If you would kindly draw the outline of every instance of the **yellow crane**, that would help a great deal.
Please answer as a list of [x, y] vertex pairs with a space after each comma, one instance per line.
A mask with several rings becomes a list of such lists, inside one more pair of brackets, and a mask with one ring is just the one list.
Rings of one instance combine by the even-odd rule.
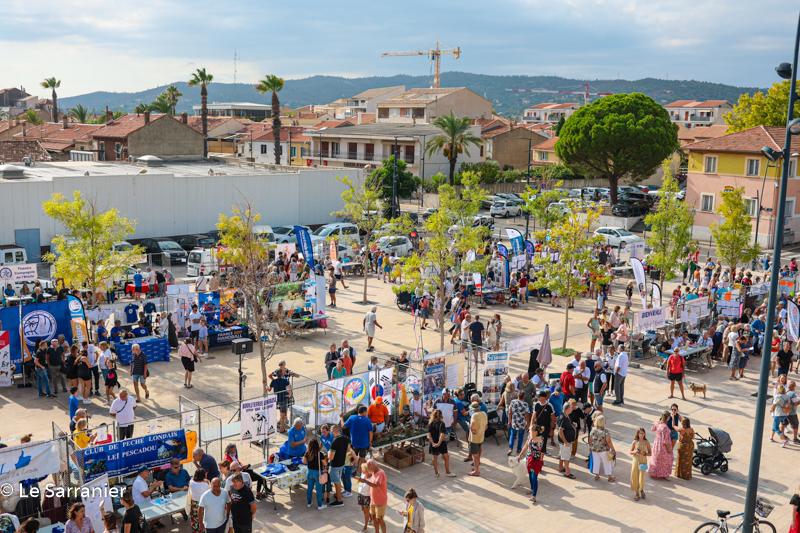
[[419, 56], [428, 56], [434, 67], [434, 71], [433, 88], [440, 88], [440, 67], [441, 55], [446, 54], [452, 55], [455, 59], [459, 59], [461, 52], [460, 47], [449, 49], [441, 49], [437, 40], [435, 48], [428, 50], [402, 51], [382, 52], [381, 57]]

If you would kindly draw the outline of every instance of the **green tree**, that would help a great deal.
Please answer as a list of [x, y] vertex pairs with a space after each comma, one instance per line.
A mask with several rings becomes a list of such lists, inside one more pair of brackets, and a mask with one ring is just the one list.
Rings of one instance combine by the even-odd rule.
[[[390, 214], [393, 189], [395, 157], [393, 155], [383, 161], [381, 165], [373, 170], [367, 178], [367, 182], [371, 186], [377, 187], [380, 191], [380, 197], [383, 202], [384, 208], [384, 214]], [[396, 160], [397, 168], [397, 174], [396, 185], [398, 198], [409, 198], [419, 185], [420, 181], [407, 167], [407, 163], [401, 159]]]
[[566, 116], [562, 115], [557, 123], [554, 128], [554, 133], [556, 137], [560, 135], [560, 132], [566, 121], [565, 117]]
[[163, 98], [169, 105], [169, 111], [166, 112], [171, 115], [176, 115], [176, 107], [179, 100], [183, 95], [175, 85], [171, 85], [166, 88], [162, 94]]
[[268, 393], [269, 381], [268, 362], [274, 353], [277, 337], [274, 316], [270, 311], [271, 296], [278, 279], [272, 274], [265, 274], [270, 268], [269, 249], [256, 235], [253, 230], [261, 217], [247, 203], [244, 207], [234, 206], [231, 215], [220, 214], [216, 226], [219, 232], [220, 247], [219, 256], [220, 262], [230, 266], [226, 279], [228, 286], [241, 292], [244, 298], [244, 309], [240, 316], [246, 323], [250, 332], [253, 333], [259, 348], [260, 367], [264, 394]]
[[449, 161], [449, 181], [450, 185], [455, 185], [455, 172], [458, 156], [463, 153], [469, 155], [469, 145], [479, 146], [482, 142], [479, 137], [470, 132], [471, 120], [465, 117], [456, 117], [452, 112], [448, 115], [440, 116], [433, 120], [433, 125], [440, 129], [441, 133], [428, 140], [426, 146], [426, 153], [431, 156], [439, 152]]
[[93, 201], [87, 201], [76, 189], [71, 200], [67, 200], [61, 193], [56, 193], [41, 205], [45, 214], [64, 227], [65, 232], [53, 238], [54, 251], [44, 255], [45, 260], [53, 263], [55, 269], [56, 277], [62, 279], [66, 287], [79, 288], [87, 288], [93, 291], [102, 291], [124, 273], [126, 269], [135, 263], [135, 257], [143, 253], [139, 246], [127, 251], [117, 251], [112, 248], [114, 244], [124, 240], [134, 233], [135, 223], [120, 215], [116, 208], [100, 212]]
[[[766, 93], [762, 91], [757, 91], [751, 95], [747, 93], [742, 94], [730, 112], [725, 115], [725, 122], [729, 125], [728, 132], [736, 132], [758, 126], [785, 126], [787, 122], [786, 117], [790, 84], [790, 80], [773, 83]], [[798, 107], [800, 103], [796, 103], [794, 116], [796, 116]]]
[[463, 188], [459, 191], [449, 184], [443, 184], [438, 188], [440, 207], [424, 223], [425, 237], [420, 246], [405, 262], [403, 269], [406, 282], [403, 288], [411, 291], [418, 287], [429, 291], [436, 296], [441, 305], [435, 309], [434, 318], [440, 333], [440, 350], [444, 350], [445, 336], [444, 321], [445, 283], [449, 276], [460, 271], [485, 273], [488, 257], [477, 258], [471, 262], [462, 261], [470, 251], [479, 252], [489, 233], [489, 229], [484, 226], [472, 226], [473, 217], [479, 212], [482, 201], [486, 194], [479, 186], [479, 177], [471, 172], [462, 174]]
[[273, 74], [269, 74], [256, 85], [256, 90], [261, 93], [271, 92], [272, 121], [272, 125], [274, 141], [274, 150], [275, 164], [280, 165], [281, 156], [280, 135], [281, 128], [280, 111], [280, 102], [277, 94], [283, 89], [285, 83], [283, 79]]
[[77, 105], [69, 110], [69, 115], [76, 120], [79, 124], [84, 124], [88, 123], [89, 117], [89, 112], [87, 108], [81, 104], [77, 104]]
[[40, 125], [44, 122], [39, 116], [35, 109], [28, 109], [23, 113], [22, 117], [24, 120], [33, 125]]
[[670, 168], [670, 161], [666, 160], [663, 164], [664, 178], [663, 185], [660, 191], [659, 202], [656, 209], [645, 217], [645, 222], [650, 228], [647, 238], [647, 243], [651, 250], [647, 263], [660, 270], [660, 286], [663, 287], [664, 280], [671, 279], [675, 272], [676, 268], [690, 243], [693, 220], [693, 215], [688, 206], [682, 201], [678, 199], [679, 188]]
[[752, 232], [751, 218], [747, 211], [743, 196], [744, 188], [734, 188], [736, 189], [721, 192], [721, 204], [718, 210], [721, 222], [712, 224], [710, 228], [715, 244], [718, 257], [731, 268], [732, 275], [736, 272], [739, 265], [747, 264], [759, 256], [760, 248], [757, 244], [750, 243]]
[[207, 72], [205, 68], [198, 68], [192, 75], [187, 84], [191, 87], [199, 86], [201, 97], [201, 113], [202, 131], [204, 138], [204, 157], [208, 156], [208, 144], [207, 140], [208, 128], [208, 86], [213, 82], [213, 75]]
[[472, 163], [468, 162], [462, 164], [460, 168], [460, 172], [473, 172], [479, 175], [481, 183], [488, 184], [497, 183], [502, 178], [502, 172], [497, 161], [490, 160]]
[[547, 243], [550, 252], [558, 254], [558, 261], [553, 261], [550, 254], [545, 254], [535, 257], [534, 261], [541, 269], [534, 286], [538, 288], [546, 288], [565, 299], [564, 306], [564, 318], [565, 322], [562, 349], [566, 348], [569, 324], [569, 311], [571, 302], [586, 289], [575, 272], [586, 273], [601, 280], [606, 278], [606, 273], [592, 252], [595, 245], [602, 241], [592, 233], [591, 229], [600, 215], [600, 209], [593, 208], [586, 211], [584, 217], [575, 209], [569, 211], [564, 219], [558, 222], [547, 231], [539, 231], [538, 238], [543, 241], [549, 236]]
[[546, 230], [566, 217], [565, 212], [559, 209], [549, 207], [552, 203], [559, 202], [564, 196], [563, 191], [557, 188], [551, 189], [535, 189], [528, 186], [522, 194], [524, 202], [523, 211], [532, 217], [539, 223], [543, 230]]
[[51, 97], [53, 106], [52, 109], [52, 122], [58, 122], [59, 118], [58, 107], [58, 103], [56, 89], [60, 87], [61, 81], [53, 77], [49, 77], [51, 78], [47, 78], [40, 83], [41, 87], [51, 90]]
[[[364, 246], [369, 247], [377, 230], [385, 224], [385, 219], [381, 214], [381, 199], [382, 193], [377, 183], [366, 180], [362, 185], [356, 185], [349, 177], [345, 176], [337, 179], [346, 187], [341, 194], [344, 206], [342, 210], [332, 214], [348, 219], [359, 228], [360, 233], [364, 234]], [[363, 260], [364, 276], [363, 294], [362, 303], [367, 304], [368, 259], [365, 253]]]
[[171, 114], [172, 110], [172, 104], [169, 100], [165, 93], [162, 93], [151, 103], [148, 106], [147, 111], [148, 111], [166, 114]]
[[677, 137], [677, 127], [672, 123], [666, 110], [651, 98], [641, 93], [631, 93], [606, 96], [578, 109], [565, 123], [555, 147], [558, 157], [575, 172], [584, 176], [608, 179], [612, 204], [616, 203], [618, 181], [623, 177], [635, 180], [650, 176], [662, 162], [679, 148]]

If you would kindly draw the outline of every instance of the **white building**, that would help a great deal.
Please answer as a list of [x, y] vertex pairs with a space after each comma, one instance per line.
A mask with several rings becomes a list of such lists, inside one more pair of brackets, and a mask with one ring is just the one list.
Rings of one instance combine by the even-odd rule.
[[708, 126], [716, 124], [724, 124], [724, 115], [732, 110], [731, 104], [725, 100], [709, 100], [705, 101], [685, 100], [678, 100], [664, 106], [668, 112], [672, 122], [689, 128], [699, 126]]
[[[201, 233], [214, 229], [220, 213], [230, 213], [233, 205], [240, 205], [247, 200], [262, 217], [262, 223], [271, 225], [312, 224], [328, 223], [335, 220], [331, 213], [342, 209], [341, 193], [345, 187], [336, 179], [342, 172], [331, 169], [309, 169], [299, 168], [295, 171], [272, 172], [268, 170], [209, 162], [171, 162], [147, 167], [126, 163], [75, 162], [39, 163], [32, 167], [24, 167], [24, 177], [12, 179], [0, 176], [0, 207], [5, 223], [0, 226], [0, 244], [17, 243], [25, 247], [31, 262], [40, 257], [40, 246], [49, 246], [53, 237], [64, 229], [42, 212], [41, 204], [57, 192], [71, 199], [74, 190], [82, 191], [83, 197], [95, 201], [99, 209], [117, 208], [121, 215], [136, 221], [135, 238]], [[355, 169], [347, 174], [358, 183], [363, 178], [362, 171]]]
[[[252, 120], [259, 121], [266, 118], [271, 118], [272, 114], [272, 105], [247, 102], [230, 102], [222, 103], [214, 102], [207, 104], [208, 115], [216, 117], [233, 117], [248, 118]], [[194, 105], [193, 110], [196, 115], [201, 114], [201, 105]]]
[[368, 89], [349, 98], [338, 99], [324, 107], [330, 110], [335, 119], [345, 119], [356, 116], [360, 113], [376, 113], [378, 104], [388, 99], [399, 96], [405, 92], [405, 85]]
[[524, 123], [537, 124], [557, 124], [562, 117], [565, 119], [572, 115], [581, 105], [577, 103], [540, 103], [524, 110], [522, 119]]
[[457, 117], [465, 117], [473, 119], [487, 119], [492, 117], [492, 105], [490, 101], [464, 87], [445, 87], [441, 88], [419, 88], [411, 89], [395, 97], [387, 99], [377, 105], [377, 121], [383, 123], [403, 123], [407, 124], [426, 123], [431, 123], [435, 118], [453, 113]]

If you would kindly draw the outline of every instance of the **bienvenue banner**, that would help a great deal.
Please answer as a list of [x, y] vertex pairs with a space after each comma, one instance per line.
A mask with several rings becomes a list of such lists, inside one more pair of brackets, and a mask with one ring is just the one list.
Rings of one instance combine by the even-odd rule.
[[84, 481], [90, 481], [105, 474], [110, 477], [121, 476], [136, 473], [142, 469], [159, 467], [169, 463], [174, 457], [183, 460], [187, 457], [188, 451], [185, 430], [181, 429], [175, 431], [152, 434], [139, 438], [129, 439], [92, 447], [76, 451], [78, 462], [83, 467]]
[[666, 314], [667, 308], [659, 307], [658, 308], [646, 309], [635, 313], [635, 322], [637, 331], [651, 330], [665, 325], [667, 316]]

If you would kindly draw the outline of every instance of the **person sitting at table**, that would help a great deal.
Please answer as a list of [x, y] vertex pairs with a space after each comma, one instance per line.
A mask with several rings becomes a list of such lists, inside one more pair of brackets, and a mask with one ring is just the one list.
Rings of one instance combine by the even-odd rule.
[[151, 474], [150, 469], [146, 468], [142, 468], [138, 473], [132, 485], [132, 498], [134, 503], [141, 508], [144, 505], [150, 502], [150, 497], [157, 492], [155, 491], [165, 484], [161, 481], [149, 481]]
[[238, 456], [238, 449], [234, 443], [231, 443], [226, 446], [225, 451], [224, 460], [230, 463], [232, 472], [241, 471], [243, 476], [247, 476], [245, 479], [245, 483], [250, 487], [250, 480], [255, 479], [257, 483], [257, 497], [260, 497], [265, 489], [265, 481], [263, 477], [255, 472], [251, 467], [251, 464], [244, 464], [239, 461]]
[[144, 337], [149, 335], [150, 331], [146, 324], [143, 320], [139, 320], [137, 327], [132, 328], [131, 333], [133, 337]]
[[13, 287], [9, 282], [3, 292], [4, 299], [7, 303], [8, 298], [14, 297], [16, 293]]
[[23, 296], [29, 296], [31, 295], [31, 291], [29, 287], [28, 286], [27, 282], [23, 282], [20, 291], [20, 295]]
[[287, 431], [287, 440], [280, 448], [278, 453], [280, 457], [284, 459], [289, 458], [302, 457], [305, 453], [307, 448], [306, 445], [308, 441], [305, 425], [300, 417], [294, 419], [293, 426]]
[[170, 469], [166, 474], [164, 480], [164, 488], [171, 493], [179, 492], [188, 490], [190, 479], [191, 479], [189, 473], [183, 468], [179, 458], [173, 458], [170, 462]]
[[115, 320], [114, 325], [111, 329], [110, 334], [110, 338], [112, 342], [116, 343], [121, 341], [124, 331], [120, 320]]

